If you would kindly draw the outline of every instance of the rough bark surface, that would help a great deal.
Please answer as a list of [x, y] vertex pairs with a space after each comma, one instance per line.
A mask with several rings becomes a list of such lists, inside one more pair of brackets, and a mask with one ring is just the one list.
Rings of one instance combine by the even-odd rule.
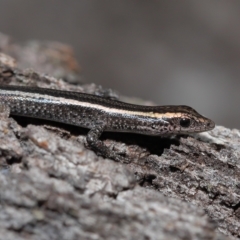
[[[8, 116], [5, 109], [1, 109], [0, 120], [0, 239], [150, 239], [236, 239], [240, 237], [240, 131], [217, 127], [208, 134], [173, 138], [160, 138], [127, 134], [107, 133], [102, 137], [107, 145], [121, 154], [132, 157], [132, 163], [125, 165], [98, 156], [93, 152], [85, 147], [87, 130], [62, 124], [33, 119]], [[111, 97], [117, 97], [113, 92], [91, 84], [71, 85], [79, 79], [75, 61], [70, 50], [65, 54], [67, 47], [58, 43], [51, 43], [31, 42], [22, 46], [12, 43], [6, 35], [0, 35], [0, 51], [15, 58], [16, 62], [6, 55], [0, 54], [0, 83], [8, 84], [37, 86], [91, 93]], [[34, 70], [24, 70], [23, 67], [30, 67]], [[47, 72], [49, 77], [35, 70], [42, 72]]]

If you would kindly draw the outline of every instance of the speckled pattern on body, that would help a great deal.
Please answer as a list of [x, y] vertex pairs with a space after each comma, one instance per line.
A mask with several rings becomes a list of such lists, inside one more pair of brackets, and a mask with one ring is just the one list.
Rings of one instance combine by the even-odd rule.
[[0, 88], [0, 100], [1, 104], [6, 105], [10, 108], [10, 113], [13, 115], [25, 116], [65, 123], [90, 129], [87, 137], [87, 141], [90, 147], [94, 149], [99, 154], [118, 161], [122, 161], [122, 157], [115, 154], [105, 147], [99, 139], [103, 131], [129, 132], [148, 135], [181, 134], [207, 131], [214, 128], [214, 122], [198, 113], [190, 107], [186, 106], [148, 106], [134, 105], [98, 96], [82, 93], [41, 88], [2, 85]]

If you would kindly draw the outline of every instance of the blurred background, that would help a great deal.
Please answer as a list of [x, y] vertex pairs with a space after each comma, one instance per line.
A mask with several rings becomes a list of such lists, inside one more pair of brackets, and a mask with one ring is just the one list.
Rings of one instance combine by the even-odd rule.
[[160, 105], [179, 104], [190, 105], [201, 113], [213, 119], [217, 124], [232, 128], [240, 128], [240, 93], [240, 0], [154, 0], [150, 1], [140, 0], [123, 0], [119, 1], [101, 0], [50, 0], [33, 1], [25, 0], [8, 0], [0, 2], [0, 31], [20, 42], [34, 39], [41, 40], [54, 40], [71, 45], [82, 68], [85, 81], [100, 84], [104, 87], [113, 89], [124, 95], [133, 96], [152, 101]]

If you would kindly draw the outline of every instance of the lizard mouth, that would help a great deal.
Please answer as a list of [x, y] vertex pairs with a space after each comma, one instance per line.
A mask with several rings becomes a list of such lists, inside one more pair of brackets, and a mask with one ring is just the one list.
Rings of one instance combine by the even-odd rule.
[[211, 120], [209, 120], [207, 124], [205, 124], [204, 128], [206, 129], [204, 130], [208, 130], [206, 131], [211, 130], [215, 127], [215, 123]]

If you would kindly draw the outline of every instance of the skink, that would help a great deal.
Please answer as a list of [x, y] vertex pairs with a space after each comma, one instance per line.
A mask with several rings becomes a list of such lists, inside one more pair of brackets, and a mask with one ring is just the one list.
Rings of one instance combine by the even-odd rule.
[[98, 154], [116, 161], [129, 162], [125, 158], [110, 150], [99, 138], [104, 131], [128, 132], [149, 135], [183, 134], [207, 131], [215, 128], [215, 123], [211, 120], [201, 115], [189, 106], [147, 106], [135, 105], [114, 100], [103, 97], [83, 93], [34, 87], [15, 86], [5, 85], [0, 85], [0, 103], [8, 107], [12, 115], [24, 116], [55, 121], [78, 126], [89, 129], [86, 140], [89, 146]]

